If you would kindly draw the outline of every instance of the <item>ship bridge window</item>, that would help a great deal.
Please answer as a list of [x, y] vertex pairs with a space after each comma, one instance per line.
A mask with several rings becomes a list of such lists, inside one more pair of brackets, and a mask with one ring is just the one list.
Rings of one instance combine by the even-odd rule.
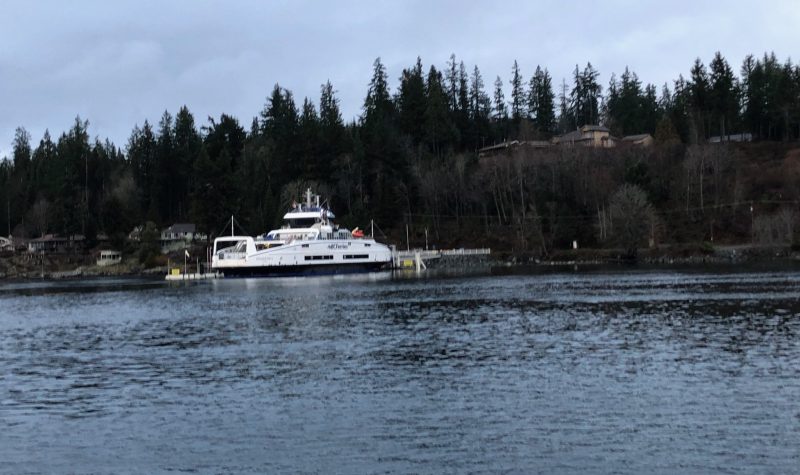
[[296, 219], [288, 219], [291, 228], [308, 228], [315, 224], [315, 218], [298, 218]]
[[222, 251], [229, 252], [244, 252], [246, 249], [246, 241], [242, 240], [243, 241], [220, 241], [215, 244], [217, 253]]

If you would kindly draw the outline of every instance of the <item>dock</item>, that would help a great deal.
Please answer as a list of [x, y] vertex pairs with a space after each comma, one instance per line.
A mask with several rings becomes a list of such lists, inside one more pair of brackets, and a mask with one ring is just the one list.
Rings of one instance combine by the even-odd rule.
[[172, 271], [165, 276], [165, 280], [170, 281], [189, 281], [200, 280], [217, 279], [222, 278], [222, 275], [216, 272], [198, 273], [181, 273], [179, 269], [172, 269]]
[[395, 250], [393, 254], [393, 266], [397, 269], [413, 269], [417, 271], [426, 270], [429, 263], [446, 257], [457, 256], [479, 256], [492, 254], [490, 248], [469, 249], [461, 248], [459, 249], [433, 250], [414, 249], [403, 251], [399, 251]]

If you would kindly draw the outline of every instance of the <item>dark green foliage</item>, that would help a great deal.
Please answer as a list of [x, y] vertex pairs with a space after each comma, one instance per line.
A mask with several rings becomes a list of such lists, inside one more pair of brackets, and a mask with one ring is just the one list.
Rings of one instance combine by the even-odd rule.
[[542, 70], [538, 64], [536, 70], [530, 81], [528, 96], [528, 116], [533, 122], [535, 128], [543, 137], [548, 138], [554, 131], [555, 123], [555, 97], [552, 88], [552, 81], [547, 70]]
[[425, 130], [423, 122], [419, 118], [424, 117], [427, 106], [425, 79], [423, 73], [421, 59], [417, 57], [417, 62], [412, 68], [404, 69], [401, 76], [397, 102], [399, 113], [399, 125], [402, 132], [408, 135], [415, 144], [421, 143], [425, 136]]
[[491, 137], [491, 128], [490, 123], [492, 111], [492, 107], [491, 100], [485, 91], [482, 76], [477, 66], [475, 66], [470, 79], [469, 94], [469, 116], [471, 120], [471, 127], [468, 132], [467, 151], [486, 146]]
[[523, 81], [517, 61], [515, 60], [512, 67], [511, 88], [511, 117], [515, 124], [518, 125], [523, 116], [524, 110], [525, 100], [522, 82]]
[[[605, 103], [605, 122], [615, 136], [633, 135], [645, 133], [654, 134], [659, 113], [659, 107], [654, 86], [648, 84], [643, 91], [637, 74], [626, 68], [618, 82], [613, 74], [611, 78]], [[661, 97], [668, 102], [670, 99]], [[664, 94], [668, 95], [668, 91]]]
[[[621, 185], [639, 187], [672, 225], [665, 233], [672, 241], [710, 239], [715, 230], [735, 239], [749, 236], [749, 215], [723, 206], [745, 200], [796, 200], [798, 173], [788, 149], [751, 144], [766, 159], [757, 166], [741, 157], [750, 149], [703, 145], [710, 137], [750, 133], [756, 141], [792, 141], [800, 138], [800, 69], [790, 61], [780, 63], [774, 54], [745, 58], [738, 77], [720, 52], [706, 66], [699, 58], [684, 76], [657, 89], [626, 68], [620, 76], [612, 75], [606, 92], [600, 86], [600, 73], [589, 64], [574, 70], [569, 87], [564, 80], [555, 92], [548, 69], [538, 66], [524, 89], [520, 65], [515, 60], [511, 69], [509, 104], [499, 76], [488, 94], [478, 66], [467, 67], [452, 54], [441, 70], [431, 65], [424, 71], [421, 58], [401, 72], [397, 89], [391, 91], [386, 68], [378, 58], [374, 63], [360, 118], [345, 124], [332, 84], [322, 84], [318, 103], [307, 97], [298, 108], [290, 91], [275, 84], [262, 110], [245, 131], [236, 118], [223, 114], [200, 129], [185, 105], [174, 116], [166, 110], [155, 127], [147, 121], [133, 128], [124, 151], [107, 141], [89, 138], [88, 123], [79, 118], [55, 141], [47, 131], [37, 144], [23, 128], [17, 129], [8, 159], [0, 163], [0, 230], [32, 238], [46, 233], [83, 234], [91, 244], [105, 234], [119, 245], [134, 227], [148, 221], [152, 231], [177, 222], [193, 221], [213, 238], [232, 214], [251, 232], [262, 232], [281, 222], [287, 193], [296, 193], [300, 183], [311, 183], [325, 193], [344, 224], [365, 227], [373, 217], [389, 235], [408, 224], [427, 227], [438, 240], [450, 236], [510, 236], [516, 249], [539, 249], [544, 255], [577, 239], [584, 245], [611, 245], [611, 195]], [[478, 158], [480, 148], [508, 140], [543, 140], [586, 124], [606, 125], [615, 137], [643, 133], [654, 134], [655, 148], [606, 150], [509, 148], [507, 154]], [[149, 243], [141, 258], [151, 262], [157, 250]], [[411, 236], [425, 234], [412, 229]]]
[[573, 76], [573, 88], [570, 94], [567, 112], [568, 116], [568, 126], [573, 129], [586, 125], [595, 125], [599, 123], [599, 102], [602, 89], [598, 82], [599, 72], [592, 67], [591, 63], [587, 63], [585, 69], [581, 72], [576, 64]]

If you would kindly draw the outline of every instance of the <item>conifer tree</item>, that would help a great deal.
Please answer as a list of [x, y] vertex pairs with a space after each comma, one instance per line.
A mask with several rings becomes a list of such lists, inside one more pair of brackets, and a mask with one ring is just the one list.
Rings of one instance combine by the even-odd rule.
[[689, 85], [690, 89], [690, 102], [692, 113], [690, 117], [693, 119], [695, 134], [693, 138], [694, 144], [707, 138], [708, 127], [707, 123], [709, 96], [709, 80], [707, 71], [704, 65], [698, 57], [690, 70], [691, 80]]
[[718, 50], [710, 64], [710, 90], [709, 92], [710, 106], [714, 116], [714, 120], [717, 124], [719, 133], [722, 140], [731, 129], [736, 120], [738, 105], [738, 85], [731, 68]]
[[415, 65], [409, 69], [404, 69], [401, 75], [397, 101], [399, 116], [399, 125], [402, 132], [410, 136], [415, 145], [421, 143], [424, 135], [423, 122], [420, 118], [424, 116], [427, 105], [426, 102], [425, 81], [423, 74], [421, 59], [418, 57]]
[[174, 130], [174, 159], [177, 172], [170, 185], [174, 190], [177, 201], [177, 219], [182, 221], [188, 218], [190, 209], [189, 194], [192, 189], [192, 173], [194, 162], [198, 155], [201, 142], [200, 136], [196, 128], [194, 118], [186, 106], [184, 104], [176, 114]]
[[331, 180], [335, 166], [335, 162], [347, 149], [345, 128], [339, 106], [339, 101], [336, 97], [332, 84], [328, 81], [321, 86], [320, 103], [320, 134], [318, 170], [320, 180]]
[[508, 117], [508, 112], [504, 97], [502, 81], [498, 75], [493, 86], [495, 86], [494, 93], [494, 121], [505, 121]]
[[478, 148], [485, 146], [491, 135], [490, 118], [491, 120], [492, 108], [491, 99], [485, 91], [482, 76], [477, 65], [474, 66], [470, 81], [469, 97], [470, 111], [470, 118], [473, 125], [472, 136], [472, 148]]
[[547, 70], [537, 65], [536, 70], [529, 83], [528, 103], [528, 115], [532, 119], [537, 130], [547, 136], [552, 133], [555, 123], [555, 100], [550, 76]]
[[511, 116], [517, 126], [523, 115], [525, 100], [522, 82], [522, 78], [517, 61], [515, 59], [512, 67], [511, 90]]
[[427, 105], [424, 117], [425, 137], [430, 150], [435, 156], [440, 157], [445, 149], [454, 143], [456, 134], [448, 107], [448, 101], [441, 74], [432, 65], [426, 78], [426, 93]]
[[300, 173], [300, 177], [306, 180], [316, 180], [322, 178], [326, 178], [321, 174], [319, 159], [319, 118], [314, 104], [306, 97], [303, 102], [302, 113], [299, 120], [299, 134], [298, 134], [301, 164], [299, 168]]
[[367, 94], [363, 108], [364, 109], [363, 122], [365, 126], [370, 127], [381, 123], [392, 118], [394, 110], [390, 96], [386, 70], [378, 57], [373, 64], [373, 75], [369, 85]]

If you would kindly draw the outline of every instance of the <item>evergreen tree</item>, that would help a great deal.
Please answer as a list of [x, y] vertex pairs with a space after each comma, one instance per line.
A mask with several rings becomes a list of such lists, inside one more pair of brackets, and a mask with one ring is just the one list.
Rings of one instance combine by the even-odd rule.
[[[282, 88], [276, 84], [265, 107], [261, 113], [261, 130], [272, 158], [271, 166], [275, 181], [279, 183], [285, 183], [298, 176], [297, 163], [297, 138], [299, 123], [298, 112], [291, 92]], [[213, 155], [213, 151], [209, 150], [209, 154]], [[276, 194], [280, 190], [275, 190]]]
[[389, 95], [388, 77], [385, 68], [378, 57], [373, 64], [373, 76], [369, 84], [367, 95], [363, 107], [364, 110], [363, 121], [364, 126], [368, 128], [382, 123], [387, 120], [391, 120], [394, 114], [393, 104]]
[[499, 140], [504, 141], [508, 139], [508, 111], [504, 96], [502, 81], [498, 75], [494, 84], [494, 115], [493, 119], [495, 132], [494, 133], [495, 140]]
[[88, 200], [88, 159], [90, 148], [88, 137], [88, 121], [82, 121], [80, 117], [76, 117], [73, 127], [60, 137], [56, 147], [58, 158], [63, 170], [62, 180], [57, 199], [58, 208], [56, 213], [60, 219], [56, 226], [63, 235], [79, 234], [86, 234], [89, 217]]
[[321, 86], [320, 105], [320, 136], [318, 170], [319, 174], [318, 179], [323, 181], [331, 179], [335, 166], [335, 162], [348, 149], [346, 133], [338, 102], [332, 85], [329, 81]]
[[363, 146], [363, 155], [355, 158], [355, 162], [364, 164], [365, 172], [364, 201], [368, 201], [371, 213], [379, 222], [396, 216], [398, 203], [411, 203], [407, 191], [410, 186], [410, 167], [408, 155], [404, 153], [395, 119], [395, 109], [390, 97], [385, 68], [378, 57], [373, 64], [373, 74], [364, 103], [364, 113], [361, 118], [360, 141]]
[[419, 119], [424, 116], [427, 105], [426, 101], [425, 82], [423, 75], [421, 59], [418, 56], [416, 64], [412, 68], [403, 70], [400, 80], [400, 84], [397, 101], [399, 116], [399, 125], [402, 132], [410, 136], [412, 140], [416, 145], [423, 141], [424, 136], [423, 121]]
[[538, 64], [536, 70], [529, 83], [528, 104], [528, 115], [532, 119], [537, 130], [547, 136], [552, 133], [555, 125], [555, 99], [550, 76], [547, 70], [542, 70]]
[[446, 94], [448, 101], [449, 111], [454, 112], [458, 110], [458, 92], [459, 88], [458, 75], [458, 65], [455, 54], [452, 53], [447, 63], [446, 81], [442, 83], [442, 87], [446, 90]]
[[205, 146], [202, 145], [193, 166], [194, 182], [191, 203], [191, 213], [194, 221], [199, 230], [207, 234], [210, 240], [227, 215], [229, 210], [225, 208], [224, 203], [226, 199], [224, 186], [222, 182], [224, 171], [210, 157]]
[[453, 145], [457, 132], [451, 120], [451, 115], [448, 109], [448, 102], [441, 74], [432, 65], [426, 78], [426, 93], [427, 105], [424, 116], [425, 139], [431, 152], [437, 157], [441, 157], [445, 149]]
[[490, 119], [492, 112], [492, 107], [491, 100], [484, 89], [484, 83], [480, 72], [478, 66], [474, 66], [470, 81], [469, 97], [470, 111], [470, 116], [473, 127], [471, 135], [471, 144], [472, 148], [479, 148], [485, 146], [491, 135]]
[[299, 142], [301, 166], [300, 167], [300, 177], [306, 180], [315, 180], [321, 178], [326, 178], [320, 173], [319, 154], [319, 118], [314, 104], [307, 98], [305, 97], [299, 122]]
[[512, 119], [516, 125], [518, 125], [523, 116], [524, 110], [525, 98], [522, 83], [522, 78], [517, 61], [515, 60], [512, 67], [511, 89], [511, 107]]
[[601, 96], [602, 88], [598, 82], [599, 73], [592, 67], [591, 63], [587, 63], [587, 65], [583, 72], [579, 71], [577, 64], [573, 74], [574, 84], [570, 96], [569, 116], [574, 127], [578, 127], [589, 124], [597, 124], [599, 121], [599, 101]]
[[12, 152], [14, 169], [18, 171], [26, 171], [31, 159], [32, 151], [30, 143], [31, 139], [30, 135], [24, 127], [18, 127], [15, 131], [15, 136], [13, 142]]
[[[151, 209], [152, 196], [150, 192], [155, 182], [156, 150], [156, 140], [149, 122], [146, 119], [142, 128], [135, 126], [128, 141], [127, 154], [132, 170], [138, 196], [139, 210], [143, 213], [148, 213]], [[147, 217], [152, 221], [152, 215]]]
[[498, 75], [493, 86], [495, 86], [494, 93], [494, 117], [493, 117], [495, 121], [505, 121], [508, 117], [508, 113], [507, 108], [504, 97], [502, 81]]
[[155, 174], [151, 190], [152, 202], [156, 204], [154, 218], [155, 223], [172, 223], [177, 215], [177, 205], [178, 197], [174, 195], [173, 181], [178, 172], [174, 148], [175, 141], [172, 116], [165, 110], [160, 121], [157, 142]]
[[678, 78], [674, 83], [674, 92], [672, 98], [672, 108], [669, 114], [670, 120], [684, 143], [688, 143], [692, 140], [696, 140], [696, 130], [694, 126], [694, 121], [690, 120], [691, 106], [691, 90], [688, 82], [680, 74]]
[[730, 130], [732, 126], [736, 121], [736, 117], [738, 110], [738, 87], [732, 70], [725, 59], [721, 56], [720, 52], [716, 52], [714, 57], [710, 64], [710, 89], [709, 94], [710, 108], [714, 117], [714, 121], [717, 122], [720, 137], [724, 137]]
[[171, 183], [174, 195], [173, 195], [177, 208], [176, 220], [183, 221], [188, 218], [190, 208], [189, 195], [192, 189], [192, 180], [194, 161], [199, 155], [201, 143], [201, 138], [196, 128], [194, 118], [185, 105], [178, 112], [175, 118], [174, 133], [174, 157], [176, 174]]
[[702, 139], [707, 138], [708, 129], [707, 122], [709, 98], [709, 81], [708, 74], [704, 65], [698, 57], [690, 71], [691, 79], [689, 86], [690, 90], [690, 103], [692, 112], [690, 117], [693, 119], [695, 132], [694, 143], [698, 143]]
[[659, 118], [659, 107], [656, 89], [655, 85], [649, 84], [645, 88], [644, 95], [642, 98], [642, 105], [641, 109], [642, 117], [642, 125], [639, 130], [639, 133], [645, 133], [654, 134]]
[[467, 137], [471, 134], [472, 126], [470, 119], [469, 80], [464, 62], [460, 62], [458, 73], [458, 104], [457, 109], [454, 115], [454, 123], [456, 127], [456, 132], [460, 139], [460, 148], [470, 147], [471, 140]]

